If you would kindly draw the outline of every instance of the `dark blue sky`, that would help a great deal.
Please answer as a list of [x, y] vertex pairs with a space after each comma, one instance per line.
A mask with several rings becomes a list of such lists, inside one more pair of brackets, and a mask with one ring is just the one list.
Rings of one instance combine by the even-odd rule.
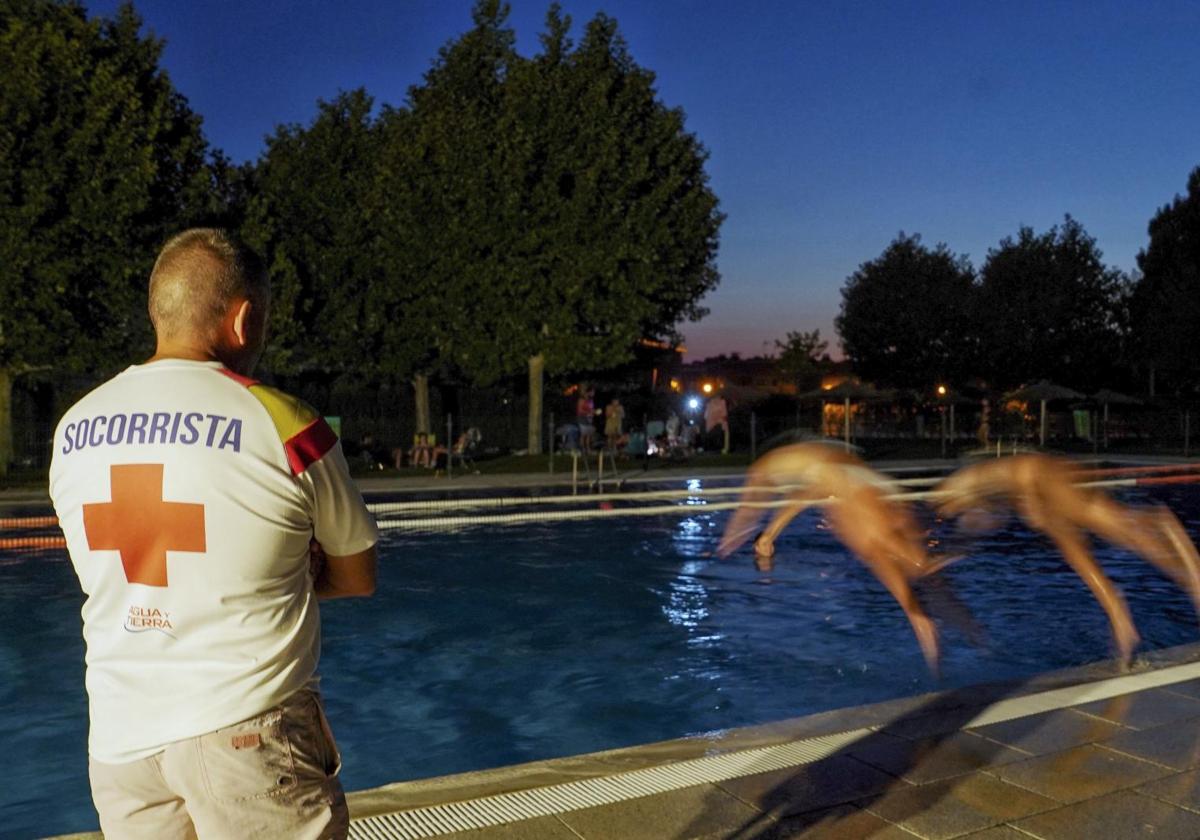
[[[689, 125], [711, 152], [708, 170], [728, 218], [722, 230], [720, 288], [706, 299], [711, 315], [684, 328], [691, 359], [724, 352], [761, 353], [790, 330], [819, 328], [831, 340], [843, 282], [860, 263], [878, 255], [898, 231], [917, 232], [931, 245], [942, 241], [980, 266], [988, 250], [1024, 223], [1041, 232], [1070, 212], [1096, 237], [1110, 265], [1132, 270], [1152, 213], [1185, 188], [1187, 174], [1200, 163], [1200, 2], [775, 2], [675, 0], [565, 0], [577, 31], [599, 9], [617, 18], [635, 60], [657, 73], [660, 97], [687, 112]], [[318, 99], [363, 85], [381, 102], [400, 104], [444, 43], [470, 26], [470, 0], [210, 0], [143, 0], [136, 4], [149, 30], [168, 41], [163, 65], [203, 118], [208, 139], [235, 159], [256, 159], [277, 123], [310, 122]], [[548, 0], [511, 0], [521, 52], [534, 53]], [[118, 0], [87, 3], [94, 13], [110, 14]]]

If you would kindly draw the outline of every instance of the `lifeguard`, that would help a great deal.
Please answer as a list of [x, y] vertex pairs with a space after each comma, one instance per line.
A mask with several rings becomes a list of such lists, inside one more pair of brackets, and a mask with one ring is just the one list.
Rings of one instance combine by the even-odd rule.
[[63, 416], [55, 435], [49, 487], [86, 600], [82, 609], [90, 714], [89, 767], [93, 796], [105, 836], [127, 838], [346, 837], [348, 822], [339, 759], [317, 692], [320, 627], [317, 598], [372, 594], [374, 588], [376, 527], [351, 479], [337, 437], [319, 414], [297, 399], [249, 378], [264, 344], [270, 288], [258, 257], [222, 231], [196, 228], [167, 242], [151, 274], [148, 305], [159, 343], [154, 358], [129, 368], [86, 396]]

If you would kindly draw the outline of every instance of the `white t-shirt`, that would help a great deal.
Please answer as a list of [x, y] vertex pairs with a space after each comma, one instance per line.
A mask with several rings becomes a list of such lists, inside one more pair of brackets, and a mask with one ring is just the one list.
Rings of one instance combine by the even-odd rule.
[[86, 601], [82, 608], [90, 714], [89, 754], [99, 762], [122, 763], [154, 755], [170, 743], [209, 732], [256, 715], [303, 688], [315, 686], [320, 647], [319, 612], [308, 567], [310, 538], [315, 537], [331, 556], [363, 552], [377, 541], [377, 528], [350, 476], [337, 436], [311, 407], [274, 389], [233, 374], [218, 363], [171, 359], [131, 367], [87, 395], [69, 410], [56, 428], [49, 488]]

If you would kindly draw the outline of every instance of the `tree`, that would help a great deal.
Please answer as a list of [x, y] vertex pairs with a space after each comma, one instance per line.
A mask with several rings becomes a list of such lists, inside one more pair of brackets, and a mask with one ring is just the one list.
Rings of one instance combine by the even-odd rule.
[[846, 354], [858, 374], [876, 383], [924, 390], [936, 382], [960, 384], [972, 374], [976, 351], [974, 312], [975, 281], [973, 269], [965, 256], [956, 256], [942, 243], [931, 249], [921, 244], [919, 235], [908, 236], [901, 232], [877, 259], [862, 263], [843, 285], [841, 310], [834, 322]]
[[1176, 195], [1172, 203], [1159, 209], [1149, 224], [1150, 245], [1139, 253], [1137, 259], [1142, 275], [1133, 288], [1130, 302], [1134, 351], [1139, 359], [1153, 370], [1168, 372], [1174, 376], [1178, 387], [1195, 386], [1200, 378], [1200, 335], [1196, 332], [1200, 319], [1200, 166], [1189, 174], [1186, 196]]
[[145, 313], [145, 285], [158, 245], [179, 227], [213, 218], [223, 210], [215, 187], [223, 175], [208, 165], [200, 121], [158, 65], [163, 42], [139, 35], [141, 23], [130, 5], [122, 6], [113, 20], [88, 19], [79, 3], [44, 0], [7, 0], [0, 8], [0, 299], [0, 473], [4, 474], [12, 455], [10, 398], [14, 378], [39, 367], [103, 373], [127, 362], [134, 351], [152, 349]]
[[991, 384], [1005, 387], [1044, 378], [1077, 388], [1095, 389], [1109, 382], [1114, 374], [1122, 346], [1123, 277], [1118, 271], [1104, 267], [1101, 250], [1080, 224], [1068, 215], [1061, 224], [1038, 236], [1030, 227], [1021, 227], [1016, 238], [1004, 238], [997, 249], [990, 249], [981, 273], [979, 304], [984, 369]]
[[503, 305], [488, 309], [499, 316], [493, 327], [514, 360], [522, 356], [530, 375], [529, 449], [540, 452], [542, 370], [551, 373], [606, 369], [630, 360], [641, 338], [678, 341], [677, 323], [704, 315], [698, 302], [720, 280], [714, 264], [721, 216], [704, 168], [707, 154], [695, 136], [686, 131], [683, 111], [665, 106], [654, 91], [654, 74], [635, 63], [619, 33], [616, 21], [601, 13], [588, 23], [579, 47], [571, 49], [568, 18], [551, 5], [539, 56], [516, 67], [510, 78], [503, 135], [517, 140], [502, 148], [507, 181], [506, 228], [514, 235], [504, 260]]
[[416, 282], [444, 317], [433, 327], [431, 343], [439, 361], [482, 385], [526, 368], [530, 379], [529, 451], [540, 452], [542, 374], [610, 368], [630, 359], [639, 338], [674, 337], [677, 322], [703, 314], [697, 300], [718, 282], [714, 262], [720, 217], [703, 168], [705, 151], [683, 127], [683, 115], [658, 101], [651, 74], [632, 62], [612, 20], [602, 15], [593, 20], [577, 50], [568, 39], [570, 21], [552, 5], [539, 54], [529, 61], [516, 54], [506, 3], [480, 0], [473, 11], [474, 28], [444, 48], [423, 83], [409, 92], [411, 150], [404, 151], [390, 144], [385, 176], [411, 195], [410, 211], [392, 210], [391, 252], [407, 251], [419, 277]]
[[795, 382], [801, 391], [815, 388], [820, 374], [819, 364], [821, 357], [825, 355], [829, 343], [821, 339], [819, 330], [808, 331], [788, 332], [784, 341], [775, 340], [775, 347], [779, 351], [778, 366], [781, 372]]
[[265, 257], [272, 280], [271, 340], [266, 359], [271, 368], [282, 373], [356, 374], [376, 371], [382, 363], [403, 366], [403, 360], [381, 354], [382, 337], [388, 326], [378, 295], [384, 291], [378, 248], [374, 182], [379, 150], [377, 127], [371, 117], [372, 100], [361, 88], [318, 103], [318, 113], [309, 126], [281, 125], [267, 141], [267, 150], [255, 167], [244, 235]]
[[376, 186], [382, 222], [381, 239], [389, 321], [404, 325], [391, 333], [384, 353], [412, 359], [411, 369], [417, 400], [417, 430], [428, 430], [428, 381], [430, 374], [463, 371], [482, 385], [513, 371], [495, 335], [488, 332], [488, 306], [505, 306], [490, 291], [503, 280], [502, 261], [510, 231], [506, 231], [499, 145], [506, 141], [499, 129], [506, 78], [519, 59], [514, 49], [515, 35], [506, 25], [508, 5], [492, 0], [475, 4], [472, 29], [443, 47], [421, 84], [409, 89], [406, 108], [388, 108], [382, 113], [382, 157]]

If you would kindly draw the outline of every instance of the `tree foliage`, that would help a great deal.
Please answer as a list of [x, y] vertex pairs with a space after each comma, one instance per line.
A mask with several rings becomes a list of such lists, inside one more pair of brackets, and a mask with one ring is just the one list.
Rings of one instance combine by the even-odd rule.
[[978, 328], [982, 343], [982, 367], [992, 384], [1003, 387], [1042, 378], [1090, 391], [1110, 381], [1122, 348], [1123, 280], [1121, 273], [1105, 266], [1095, 241], [1077, 221], [1066, 215], [1063, 223], [1038, 236], [1030, 227], [1021, 227], [1016, 238], [1006, 237], [997, 248], [990, 250], [980, 275]]
[[640, 337], [674, 337], [678, 321], [701, 316], [698, 300], [718, 282], [714, 264], [720, 216], [704, 170], [705, 151], [684, 128], [682, 113], [658, 101], [651, 74], [633, 62], [613, 20], [601, 14], [589, 24], [578, 48], [569, 39], [570, 20], [552, 5], [538, 55], [528, 60], [515, 53], [515, 35], [507, 26], [508, 4], [486, 0], [475, 5], [473, 29], [444, 47], [421, 85], [410, 90], [408, 110], [387, 115], [398, 126], [386, 146], [388, 193], [408, 196], [407, 206], [390, 206], [387, 237], [391, 255], [404, 253], [418, 275], [413, 281], [447, 318], [432, 328], [437, 353], [476, 381], [485, 382], [520, 371], [532, 356], [542, 355], [551, 372], [603, 368], [629, 360]]
[[878, 258], [861, 264], [842, 287], [842, 308], [835, 322], [847, 357], [861, 376], [881, 384], [922, 389], [940, 381], [959, 385], [972, 373], [977, 351], [973, 328], [975, 283], [973, 269], [965, 257], [955, 255], [942, 243], [931, 249], [922, 244], [919, 236], [899, 234]]
[[490, 306], [505, 306], [502, 284], [508, 232], [503, 204], [509, 198], [501, 187], [501, 144], [507, 141], [499, 132], [506, 76], [517, 59], [514, 33], [504, 25], [508, 6], [493, 2], [476, 5], [473, 29], [443, 47], [421, 84], [410, 88], [407, 107], [386, 109], [381, 119], [383, 136], [378, 186], [382, 218], [381, 245], [389, 290], [388, 311], [396, 322], [410, 312], [417, 317], [405, 322], [405, 339], [416, 354], [417, 372], [461, 368], [475, 381], [487, 382], [513, 370], [493, 324], [500, 318], [487, 311]]
[[374, 181], [379, 152], [379, 131], [371, 116], [372, 100], [361, 88], [318, 104], [318, 113], [309, 126], [281, 125], [267, 141], [267, 150], [256, 166], [243, 234], [265, 257], [272, 280], [271, 341], [266, 362], [275, 371], [294, 374], [317, 369], [329, 373], [370, 370], [381, 364], [401, 364], [395, 355], [381, 353], [387, 314], [377, 298], [385, 288], [378, 250], [378, 230]]
[[[151, 351], [149, 324], [145, 314], [145, 283], [157, 249], [170, 232], [221, 213], [223, 169], [209, 165], [199, 120], [159, 66], [162, 42], [140, 35], [140, 20], [129, 5], [122, 6], [113, 20], [88, 19], [79, 3], [44, 0], [6, 0], [0, 7], [0, 299], [0, 378], [5, 389], [21, 371], [43, 366], [82, 371], [104, 371], [129, 362], [130, 353]], [[0, 418], [0, 472], [11, 454], [7, 411]]]
[[140, 20], [127, 4], [112, 21], [89, 19], [79, 4], [26, 0], [8, 0], [0, 16], [0, 232], [0, 364], [9, 368], [50, 363], [82, 369], [102, 368], [124, 362], [133, 346], [149, 349], [148, 323], [143, 315], [146, 277], [159, 243], [181, 224], [214, 212], [214, 173], [206, 164], [207, 147], [197, 117], [158, 66], [162, 43], [139, 35]]
[[1131, 297], [1132, 336], [1135, 352], [1141, 361], [1173, 376], [1177, 387], [1195, 386], [1200, 378], [1200, 292], [1200, 167], [1196, 167], [1188, 178], [1186, 196], [1176, 195], [1172, 203], [1159, 209], [1149, 224], [1150, 243], [1137, 257], [1142, 276], [1134, 286]]
[[817, 387], [820, 371], [819, 363], [826, 354], [828, 342], [821, 339], [819, 329], [810, 332], [798, 331], [789, 331], [784, 341], [776, 340], [775, 347], [779, 351], [778, 366], [780, 371], [795, 382], [802, 392]]
[[656, 96], [653, 74], [635, 64], [613, 19], [599, 13], [588, 25], [576, 49], [567, 38], [571, 21], [551, 6], [539, 56], [518, 66], [510, 77], [503, 135], [517, 138], [505, 167], [508, 191], [515, 199], [509, 228], [516, 236], [508, 252], [509, 283], [517, 296], [502, 327], [525, 356], [543, 354], [551, 372], [603, 368], [629, 360], [639, 338], [677, 338], [677, 322], [704, 314], [697, 302], [718, 283], [714, 262], [721, 216], [704, 170], [706, 154], [696, 138], [685, 130], [682, 111], [666, 107]]
[[[721, 216], [704, 170], [705, 151], [684, 128], [683, 114], [658, 100], [653, 75], [633, 62], [613, 20], [600, 14], [589, 24], [577, 48], [569, 39], [570, 20], [552, 5], [538, 55], [528, 60], [516, 54], [506, 3], [482, 0], [474, 7], [472, 29], [443, 48], [422, 84], [410, 89], [407, 109], [388, 111], [382, 191], [399, 199], [386, 208], [385, 250], [409, 277], [406, 294], [424, 299], [437, 318], [420, 327], [432, 351], [426, 366], [454, 369], [481, 385], [530, 367], [531, 392], [540, 390], [541, 373], [605, 369], [629, 360], [640, 338], [676, 337], [677, 322], [702, 315], [698, 300], [718, 282], [714, 263]], [[531, 400], [530, 439], [533, 450], [540, 435], [540, 401]]]

